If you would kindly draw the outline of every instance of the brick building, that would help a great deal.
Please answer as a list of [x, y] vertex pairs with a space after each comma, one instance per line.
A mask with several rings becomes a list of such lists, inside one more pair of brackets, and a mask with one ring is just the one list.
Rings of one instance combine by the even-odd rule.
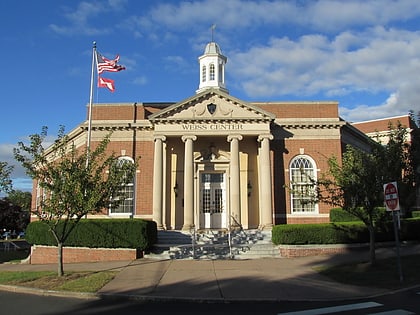
[[[141, 155], [136, 175], [131, 184], [124, 187], [129, 196], [118, 209], [105, 209], [102, 214], [94, 217], [112, 218], [133, 217], [154, 220], [161, 229], [189, 230], [193, 227], [200, 229], [223, 229], [239, 224], [245, 229], [257, 228], [268, 229], [274, 224], [287, 223], [316, 223], [329, 221], [329, 205], [305, 202], [311, 189], [309, 177], [315, 178], [327, 170], [327, 159], [332, 156], [341, 156], [344, 146], [349, 144], [366, 149], [370, 140], [366, 135], [339, 117], [338, 103], [334, 101], [286, 102], [247, 102], [230, 95], [225, 84], [225, 66], [227, 59], [215, 42], [209, 42], [199, 60], [199, 85], [197, 91], [190, 98], [172, 103], [136, 103], [93, 104], [90, 137], [92, 145], [100, 141], [109, 131], [113, 131], [108, 149], [115, 152], [123, 161], [132, 162]], [[77, 146], [86, 146], [88, 135], [88, 119], [71, 131], [69, 135]], [[34, 185], [34, 207], [41, 193]]]
[[390, 117], [379, 119], [357, 122], [353, 123], [352, 125], [376, 141], [380, 142], [383, 144], [387, 144], [389, 139], [389, 126], [392, 125], [395, 129], [399, 124], [407, 130], [407, 142], [411, 142], [412, 132], [417, 128], [416, 124], [409, 114], [405, 115]]

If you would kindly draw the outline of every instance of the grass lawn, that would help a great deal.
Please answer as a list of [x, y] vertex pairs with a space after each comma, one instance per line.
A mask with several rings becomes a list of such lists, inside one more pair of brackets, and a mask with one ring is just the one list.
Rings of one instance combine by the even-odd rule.
[[116, 276], [117, 272], [115, 271], [103, 271], [99, 272], [73, 272], [67, 273], [62, 277], [58, 277], [56, 272], [0, 272], [0, 284], [16, 285], [20, 286], [36, 288], [48, 290], [95, 293]]
[[[92, 293], [96, 292], [115, 277], [117, 271], [88, 272], [71, 272], [67, 273], [62, 277], [58, 277], [56, 272], [27, 272], [23, 271], [15, 272], [9, 272], [5, 271], [0, 273], [0, 284], [16, 285], [21, 286], [50, 290], [80, 292], [87, 292]], [[0, 251], [0, 263], [9, 262], [17, 262], [28, 257], [30, 249], [23, 249], [21, 250]]]
[[373, 267], [368, 263], [363, 263], [343, 265], [338, 266], [317, 268], [318, 272], [330, 278], [335, 281], [346, 284], [393, 289], [403, 288], [416, 285], [420, 285], [420, 274], [419, 270], [420, 266], [420, 255], [412, 255], [408, 256], [401, 256], [401, 265], [403, 277], [403, 282], [400, 281], [396, 257], [385, 259], [377, 260], [377, 262]]

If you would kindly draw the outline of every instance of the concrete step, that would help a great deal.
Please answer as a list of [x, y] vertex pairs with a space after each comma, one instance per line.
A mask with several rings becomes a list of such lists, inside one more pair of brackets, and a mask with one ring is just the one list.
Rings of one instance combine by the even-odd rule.
[[[201, 231], [194, 234], [182, 231], [158, 231], [158, 242], [145, 257], [153, 259], [255, 259], [265, 257], [280, 257], [278, 249], [271, 243], [271, 231], [249, 230], [244, 230], [240, 231], [232, 231], [230, 234], [226, 231]], [[196, 240], [193, 242], [194, 236]]]

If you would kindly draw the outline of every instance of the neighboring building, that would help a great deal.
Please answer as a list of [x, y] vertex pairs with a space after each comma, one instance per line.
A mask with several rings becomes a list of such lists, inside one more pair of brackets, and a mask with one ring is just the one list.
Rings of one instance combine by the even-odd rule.
[[[407, 137], [406, 141], [411, 144], [414, 138], [420, 136], [419, 128], [411, 116], [408, 114], [406, 115], [398, 116], [354, 123], [352, 125], [357, 128], [363, 132], [368, 136], [374, 140], [384, 145], [388, 143], [389, 139], [390, 131], [389, 127], [396, 128], [400, 123], [403, 128], [406, 128], [407, 133]], [[420, 161], [414, 164], [415, 170], [416, 192], [415, 202], [411, 210], [420, 210]]]
[[[314, 190], [309, 177], [315, 178], [328, 169], [327, 161], [330, 156], [341, 156], [345, 145], [351, 144], [360, 148], [367, 148], [371, 140], [356, 128], [341, 119], [338, 114], [338, 103], [334, 101], [288, 102], [247, 102], [230, 96], [225, 84], [225, 65], [227, 60], [216, 43], [212, 42], [206, 45], [204, 54], [199, 59], [199, 88], [191, 97], [176, 103], [135, 103], [93, 104], [91, 133], [92, 145], [101, 141], [109, 131], [113, 131], [108, 149], [115, 152], [123, 162], [132, 162], [140, 157], [137, 173], [131, 184], [124, 187], [129, 196], [118, 209], [109, 209], [94, 217], [137, 217], [156, 221], [160, 229], [225, 229], [238, 224], [245, 229], [255, 228], [268, 229], [274, 224], [287, 223], [308, 223], [329, 222], [329, 206], [325, 204], [312, 204], [308, 195]], [[88, 127], [87, 120], [71, 131], [69, 135], [78, 147], [86, 146]], [[42, 197], [42, 191], [38, 190], [34, 183], [33, 206], [36, 207], [36, 199]]]
[[390, 126], [397, 127], [399, 123], [405, 128], [407, 129], [407, 142], [411, 142], [412, 133], [417, 127], [415, 123], [408, 113], [407, 115], [398, 116], [379, 119], [365, 121], [352, 123], [353, 126], [357, 128], [375, 141], [379, 142], [384, 145], [388, 143], [390, 131], [389, 128]]

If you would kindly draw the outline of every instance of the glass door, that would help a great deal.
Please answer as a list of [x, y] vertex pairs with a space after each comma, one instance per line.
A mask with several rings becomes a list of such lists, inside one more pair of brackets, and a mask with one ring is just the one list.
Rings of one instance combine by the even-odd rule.
[[200, 178], [200, 228], [215, 229], [226, 228], [226, 198], [225, 177], [225, 173], [201, 173]]

